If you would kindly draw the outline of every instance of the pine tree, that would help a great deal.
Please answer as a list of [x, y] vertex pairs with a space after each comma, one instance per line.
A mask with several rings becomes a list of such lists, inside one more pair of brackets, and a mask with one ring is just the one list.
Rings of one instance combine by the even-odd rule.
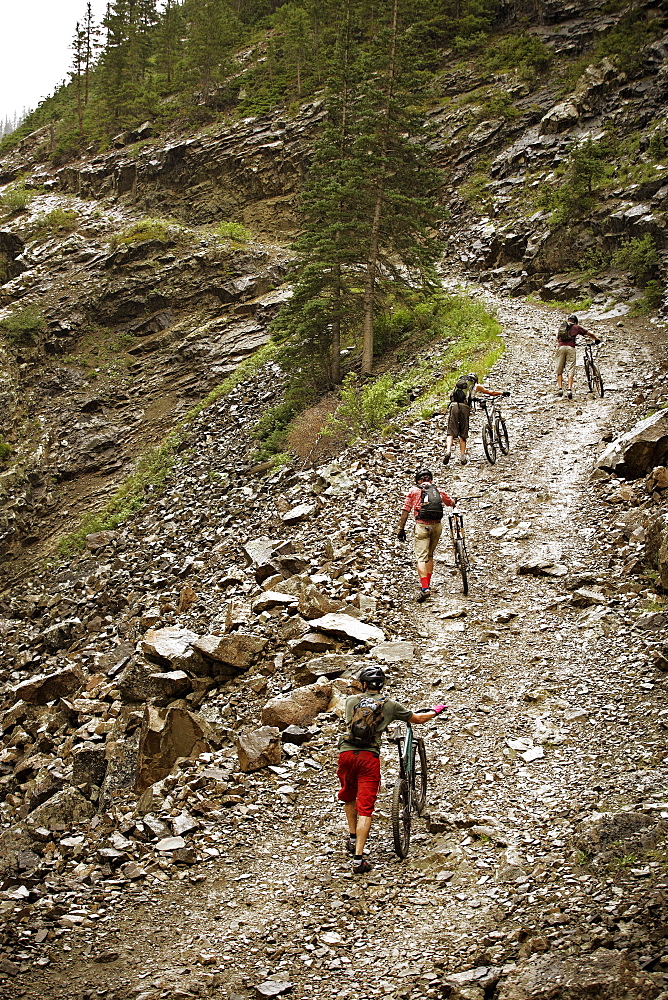
[[233, 48], [241, 36], [239, 21], [226, 0], [184, 0], [183, 12], [186, 23], [186, 58], [191, 75], [201, 90], [204, 102], [208, 101], [213, 89], [221, 80], [228, 66]]
[[177, 0], [165, 0], [165, 5], [158, 28], [156, 48], [156, 63], [158, 71], [163, 74], [169, 89], [176, 77], [182, 38], [184, 34], [183, 7]]
[[99, 46], [99, 42], [101, 31], [95, 22], [92, 11], [92, 6], [90, 0], [87, 4], [82, 28], [85, 38], [85, 45], [83, 54], [84, 76], [84, 105], [88, 105], [90, 89], [90, 77], [93, 64], [95, 51]]

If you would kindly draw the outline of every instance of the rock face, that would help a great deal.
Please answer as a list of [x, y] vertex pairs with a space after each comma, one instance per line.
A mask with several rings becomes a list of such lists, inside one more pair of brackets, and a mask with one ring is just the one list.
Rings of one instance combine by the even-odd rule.
[[637, 479], [645, 475], [656, 466], [665, 465], [668, 458], [668, 409], [660, 410], [640, 421], [624, 435], [612, 442], [599, 458], [597, 463], [598, 467], [627, 479]]
[[590, 956], [562, 958], [556, 955], [536, 956], [502, 981], [497, 994], [499, 1000], [589, 1000], [594, 997], [598, 1000], [651, 1000], [659, 995], [660, 988], [622, 953], [600, 948]]
[[173, 708], [163, 710], [147, 707], [144, 714], [139, 745], [135, 790], [139, 792], [169, 774], [176, 761], [180, 758], [195, 758], [211, 748], [212, 731], [204, 721], [185, 709]]
[[299, 688], [286, 695], [280, 695], [270, 700], [264, 707], [262, 711], [262, 721], [265, 726], [275, 726], [281, 731], [292, 725], [300, 726], [307, 726], [311, 724], [319, 713], [326, 710], [332, 698], [332, 685], [328, 682], [322, 682]]
[[279, 728], [272, 726], [265, 726], [245, 735], [240, 736], [237, 743], [237, 750], [240, 769], [245, 772], [250, 772], [259, 770], [270, 765], [279, 765], [281, 761], [281, 742]]

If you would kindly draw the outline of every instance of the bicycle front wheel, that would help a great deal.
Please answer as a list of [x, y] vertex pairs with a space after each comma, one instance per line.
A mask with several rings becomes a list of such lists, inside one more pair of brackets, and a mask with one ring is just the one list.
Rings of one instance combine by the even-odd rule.
[[604, 386], [601, 374], [597, 367], [595, 367], [594, 370], [593, 380], [594, 392], [602, 398], [604, 397]]
[[399, 858], [405, 858], [409, 851], [411, 827], [411, 807], [409, 786], [406, 780], [399, 780], [394, 787], [391, 811], [393, 840], [395, 852]]
[[503, 455], [507, 455], [509, 452], [509, 440], [507, 428], [505, 420], [501, 417], [496, 420], [495, 426], [497, 443]]
[[495, 464], [496, 460], [496, 447], [494, 442], [493, 431], [491, 427], [487, 424], [484, 424], [482, 431], [482, 435], [483, 445], [486, 457], [490, 464]]
[[455, 546], [455, 560], [457, 567], [461, 573], [463, 586], [463, 592], [466, 596], [468, 593], [468, 579], [467, 572], [468, 568], [467, 561], [467, 555], [463, 539], [457, 539]]
[[419, 738], [414, 746], [413, 755], [413, 801], [418, 815], [422, 815], [426, 802], [427, 778], [427, 766], [426, 753], [423, 739]]

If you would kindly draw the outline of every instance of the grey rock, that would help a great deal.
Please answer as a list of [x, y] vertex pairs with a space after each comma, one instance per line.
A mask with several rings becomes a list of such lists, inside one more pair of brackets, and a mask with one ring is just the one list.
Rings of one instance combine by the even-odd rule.
[[333, 613], [311, 621], [311, 626], [319, 631], [345, 637], [360, 643], [370, 644], [383, 642], [385, 638], [384, 634], [380, 628], [362, 622], [347, 614]]
[[237, 632], [221, 636], [207, 635], [200, 638], [194, 644], [196, 649], [206, 657], [216, 662], [241, 670], [245, 670], [257, 660], [268, 644], [268, 639], [256, 635]]
[[414, 645], [408, 642], [399, 641], [395, 642], [383, 642], [371, 648], [371, 656], [389, 663], [398, 662], [409, 662], [413, 660], [414, 656]]
[[31, 812], [28, 818], [33, 826], [51, 829], [60, 824], [67, 826], [90, 819], [95, 814], [95, 807], [76, 788], [65, 788], [58, 792]]
[[123, 700], [131, 702], [143, 702], [151, 700], [158, 704], [165, 704], [174, 699], [183, 696], [192, 690], [192, 682], [186, 673], [182, 670], [176, 670], [164, 672], [158, 671], [149, 664], [139, 659], [135, 659], [124, 668], [117, 681], [118, 688]]
[[252, 732], [239, 736], [237, 744], [237, 750], [240, 769], [245, 772], [255, 771], [271, 765], [278, 765], [281, 761], [281, 741], [279, 729], [273, 726], [264, 726]]
[[601, 455], [596, 463], [598, 467], [623, 478], [636, 479], [644, 476], [656, 466], [665, 465], [668, 459], [668, 408], [660, 410], [638, 422], [626, 433], [612, 442]]
[[504, 977], [497, 992], [498, 1000], [579, 1000], [595, 997], [599, 1000], [651, 1000], [659, 995], [662, 989], [623, 952], [600, 948], [588, 956], [563, 956], [553, 952], [543, 956], [535, 955]]
[[262, 709], [262, 721], [264, 726], [274, 726], [281, 730], [294, 725], [298, 726], [311, 724], [319, 713], [326, 711], [332, 698], [332, 686], [329, 682], [325, 681], [296, 689], [285, 695], [278, 696], [270, 700]]
[[73, 769], [72, 776], [72, 781], [74, 785], [84, 784], [102, 786], [107, 770], [107, 763], [106, 750], [104, 746], [84, 743], [77, 746], [73, 749], [72, 762]]

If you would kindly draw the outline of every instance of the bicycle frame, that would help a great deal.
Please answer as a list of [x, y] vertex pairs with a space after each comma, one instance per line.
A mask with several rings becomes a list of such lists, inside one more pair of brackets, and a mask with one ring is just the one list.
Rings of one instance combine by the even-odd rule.
[[448, 512], [449, 528], [453, 545], [459, 539], [465, 542], [465, 534], [463, 518], [463, 514], [457, 510], [456, 504], [457, 502], [455, 499], [455, 507]]
[[399, 751], [400, 775], [400, 779], [408, 781], [411, 786], [414, 784], [414, 775], [412, 763], [413, 731], [410, 722], [406, 722], [406, 734], [405, 739], [401, 736], [396, 737], [397, 744]]

